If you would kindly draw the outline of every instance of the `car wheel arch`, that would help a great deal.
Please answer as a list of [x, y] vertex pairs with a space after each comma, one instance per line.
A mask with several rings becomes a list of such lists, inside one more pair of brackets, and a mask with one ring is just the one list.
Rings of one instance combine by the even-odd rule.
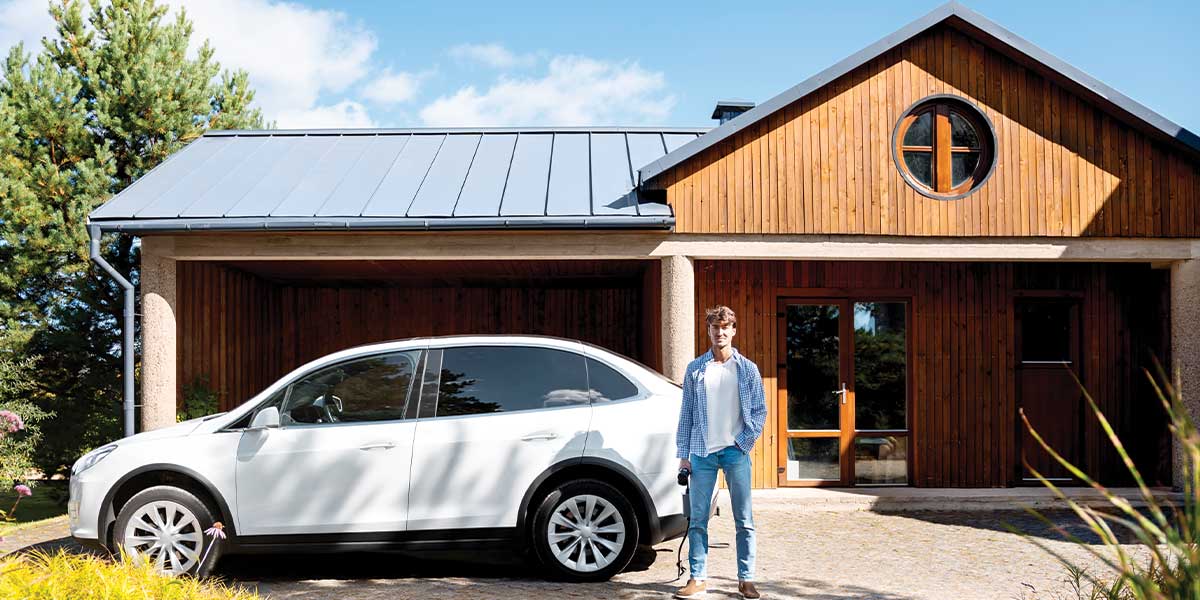
[[226, 534], [232, 537], [235, 533], [233, 514], [224, 498], [207, 478], [191, 469], [173, 464], [150, 464], [134, 469], [120, 478], [106, 494], [102, 502], [97, 531], [102, 544], [111, 549], [113, 545], [112, 528], [116, 521], [117, 515], [128, 500], [141, 491], [157, 485], [169, 485], [189, 491], [209, 507], [225, 527]]
[[517, 530], [523, 541], [528, 542], [530, 516], [542, 499], [556, 486], [566, 481], [582, 479], [595, 479], [610, 484], [627, 497], [641, 523], [638, 544], [647, 544], [659, 535], [660, 525], [656, 509], [649, 493], [639, 479], [627, 468], [613, 461], [595, 457], [584, 457], [559, 462], [542, 472], [524, 494], [518, 514]]

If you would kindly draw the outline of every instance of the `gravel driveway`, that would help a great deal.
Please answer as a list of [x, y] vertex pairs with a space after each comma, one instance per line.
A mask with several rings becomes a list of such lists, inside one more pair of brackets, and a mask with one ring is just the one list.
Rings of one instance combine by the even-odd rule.
[[[765, 598], [838, 599], [981, 599], [1074, 598], [1062, 567], [1028, 541], [1003, 529], [1006, 521], [1041, 538], [1074, 559], [1087, 560], [1086, 552], [1063, 541], [1027, 514], [1015, 511], [874, 513], [870, 512], [804, 512], [771, 502], [754, 510], [758, 536], [758, 581]], [[217, 573], [273, 599], [317, 600], [413, 599], [648, 598], [666, 598], [683, 580], [675, 581], [677, 541], [656, 546], [653, 565], [624, 573], [604, 584], [575, 585], [544, 581], [526, 566], [501, 563], [502, 558], [491, 556], [492, 564], [419, 560], [392, 554], [296, 555], [227, 557]], [[710, 550], [710, 598], [736, 598], [735, 554], [732, 545]], [[63, 521], [0, 543], [0, 552], [20, 547], [61, 545], [67, 529]], [[733, 523], [726, 509], [712, 521], [711, 542], [717, 546], [733, 541]], [[1066, 512], [1050, 512], [1053, 519], [1080, 534], [1087, 531]]]

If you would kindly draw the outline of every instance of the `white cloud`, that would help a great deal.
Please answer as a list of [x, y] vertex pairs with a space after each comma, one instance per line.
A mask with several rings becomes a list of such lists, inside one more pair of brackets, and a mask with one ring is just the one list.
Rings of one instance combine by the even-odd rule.
[[339, 94], [368, 75], [377, 40], [373, 33], [340, 11], [314, 9], [291, 3], [272, 0], [168, 0], [171, 4], [184, 7], [194, 25], [193, 46], [209, 40], [222, 67], [246, 70], [264, 116], [280, 125], [315, 127], [319, 125], [294, 122], [300, 114], [326, 119], [340, 115], [350, 120], [343, 123], [322, 121], [319, 126], [353, 127], [371, 121], [362, 104], [344, 102], [330, 106], [317, 106], [324, 93]]
[[[222, 67], [246, 70], [256, 94], [255, 103], [263, 109], [265, 117], [283, 126], [318, 126], [296, 121], [307, 114], [320, 121], [319, 126], [356, 127], [372, 122], [364, 106], [355, 102], [318, 106], [324, 94], [340, 94], [368, 75], [377, 43], [375, 34], [340, 11], [314, 9], [281, 0], [165, 0], [166, 4], [184, 8], [194, 27], [191, 42], [193, 52], [205, 39], [209, 40]], [[29, 53], [38, 53], [40, 37], [53, 34], [53, 22], [48, 13], [46, 0], [11, 0], [0, 3], [0, 52], [23, 40]]]
[[545, 77], [519, 79], [503, 77], [481, 94], [474, 86], [465, 86], [452, 95], [440, 97], [419, 112], [426, 125], [438, 126], [584, 125], [607, 124], [640, 124], [662, 121], [667, 117], [676, 100], [666, 92], [663, 73], [644, 70], [636, 63], [603, 61], [577, 56], [562, 56], [551, 59]]
[[54, 23], [48, 12], [48, 3], [41, 0], [13, 0], [0, 3], [0, 51], [6, 57], [10, 48], [19, 42], [24, 42], [26, 53], [33, 55], [41, 50], [40, 39], [54, 34]]
[[450, 56], [461, 61], [479, 63], [492, 68], [504, 70], [519, 67], [526, 67], [533, 66], [538, 58], [532, 54], [515, 54], [500, 44], [462, 44], [452, 47], [449, 51]]
[[372, 128], [377, 126], [370, 116], [365, 106], [352, 100], [344, 100], [335, 104], [318, 106], [304, 109], [286, 110], [275, 114], [274, 118], [278, 127], [282, 129], [358, 128]]
[[381, 104], [396, 104], [406, 102], [414, 98], [420, 86], [420, 76], [411, 73], [403, 72], [394, 73], [389, 70], [385, 70], [374, 79], [366, 84], [362, 90], [362, 96], [366, 99]]

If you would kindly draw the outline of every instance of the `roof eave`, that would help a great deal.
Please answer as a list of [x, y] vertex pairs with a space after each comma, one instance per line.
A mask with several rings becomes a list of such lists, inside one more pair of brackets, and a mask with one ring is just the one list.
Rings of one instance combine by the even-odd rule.
[[207, 232], [391, 231], [510, 230], [667, 230], [674, 228], [675, 218], [667, 215], [653, 216], [612, 215], [606, 216], [469, 217], [390, 218], [382, 217], [355, 217], [310, 219], [285, 217], [138, 219], [97, 219], [88, 221], [88, 226], [99, 227], [101, 231], [134, 234]]

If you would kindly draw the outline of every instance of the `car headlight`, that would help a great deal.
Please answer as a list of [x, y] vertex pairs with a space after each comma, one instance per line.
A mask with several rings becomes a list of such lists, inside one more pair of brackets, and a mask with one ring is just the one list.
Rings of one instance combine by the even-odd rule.
[[72, 474], [77, 475], [87, 470], [99, 462], [113, 452], [118, 446], [114, 444], [110, 444], [97, 449], [85, 455], [75, 463]]

